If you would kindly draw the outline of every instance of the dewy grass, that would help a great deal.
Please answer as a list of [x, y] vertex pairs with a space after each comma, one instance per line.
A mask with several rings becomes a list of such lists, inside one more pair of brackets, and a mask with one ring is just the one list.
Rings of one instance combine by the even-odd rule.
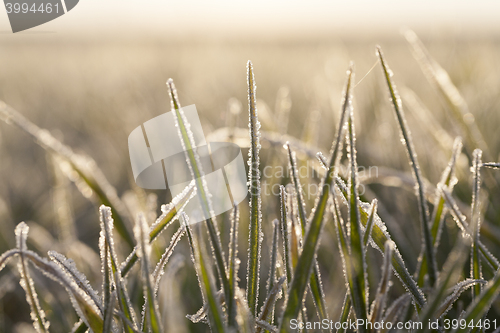
[[[244, 133], [249, 147], [249, 208], [235, 206], [223, 219], [230, 220], [230, 227], [219, 230], [211, 209], [210, 197], [203, 180], [203, 171], [197, 157], [187, 119], [183, 114], [173, 82], [167, 82], [180, 138], [188, 152], [186, 158], [194, 179], [179, 196], [161, 208], [161, 214], [156, 220], [152, 214], [140, 214], [135, 227], [136, 240], [127, 236], [131, 219], [125, 209], [129, 201], [120, 198], [95, 165], [90, 168], [71, 149], [6, 105], [0, 104], [1, 118], [27, 132], [51, 154], [57, 155], [61, 168], [69, 178], [92, 189], [100, 203], [107, 204], [99, 208], [101, 230], [94, 271], [98, 277], [81, 274], [88, 270], [88, 265], [72, 261], [69, 254], [56, 244], [45, 259], [29, 248], [43, 249], [40, 233], [28, 239], [28, 225], [22, 222], [16, 229], [17, 246], [0, 255], [0, 269], [17, 270], [29, 305], [32, 322], [36, 332], [67, 331], [72, 328], [57, 317], [76, 318], [56, 307], [47, 295], [51, 288], [36, 286], [39, 280], [29, 273], [34, 268], [60, 284], [65, 290], [78, 318], [72, 332], [165, 332], [170, 331], [189, 332], [209, 331], [216, 332], [292, 332], [297, 321], [322, 322], [332, 316], [340, 323], [362, 319], [373, 323], [395, 323], [409, 320], [423, 322], [424, 326], [416, 331], [429, 331], [427, 321], [445, 323], [447, 319], [463, 319], [468, 323], [453, 330], [460, 332], [471, 332], [470, 321], [483, 323], [499, 314], [493, 304], [500, 292], [499, 251], [494, 242], [483, 243], [481, 230], [491, 222], [480, 208], [485, 206], [480, 189], [493, 195], [489, 180], [500, 166], [498, 162], [483, 162], [481, 149], [472, 154], [472, 185], [470, 210], [463, 200], [464, 185], [453, 194], [458, 175], [465, 176], [460, 162], [462, 143], [458, 137], [450, 149], [451, 157], [432, 196], [424, 191], [424, 179], [420, 172], [409, 129], [385, 58], [378, 48], [378, 54], [412, 170], [416, 187], [423, 246], [421, 252], [404, 252], [420, 258], [413, 278], [399, 250], [404, 246], [384, 222], [384, 196], [375, 191], [370, 205], [357, 191], [362, 182], [357, 162], [366, 150], [356, 142], [352, 104], [353, 80], [352, 66], [348, 71], [341, 103], [340, 118], [329, 158], [317, 154], [326, 171], [307, 177], [301, 175], [299, 166], [314, 159], [317, 149], [286, 134], [287, 124], [277, 123], [280, 133], [261, 133], [257, 110], [256, 88], [252, 64], [248, 62], [249, 131], [234, 127], [228, 140], [238, 140], [238, 133]], [[189, 250], [196, 275], [189, 276], [186, 270], [180, 283], [182, 294], [165, 307], [165, 292], [174, 300], [172, 278], [162, 279], [163, 271], [178, 270], [183, 256], [171, 254]], [[290, 177], [272, 177], [280, 192], [268, 202], [262, 201], [261, 169], [284, 163]], [[207, 212], [207, 222], [189, 226], [183, 207], [196, 195]], [[177, 327], [161, 314], [178, 306], [200, 311], [186, 317], [184, 326]], [[282, 91], [277, 102], [279, 118], [285, 122], [290, 111], [290, 95]], [[345, 162], [349, 171], [346, 184], [337, 174], [343, 151], [344, 138], [348, 154]], [[371, 258], [371, 246], [383, 255], [381, 270], [367, 266], [367, 257]], [[346, 332], [343, 327], [313, 327], [307, 332]], [[247, 279], [239, 280], [240, 257], [246, 257]], [[239, 244], [239, 234], [249, 224], [248, 244]], [[323, 174], [318, 193], [312, 193], [307, 186], [319, 180]], [[321, 274], [325, 264], [333, 265], [321, 281]], [[455, 220], [457, 227], [444, 223], [449, 214]], [[428, 217], [427, 204], [432, 199], [432, 215]], [[311, 197], [316, 199], [313, 209], [308, 209]], [[373, 331], [365, 327], [357, 327], [356, 332]], [[470, 145], [469, 133], [460, 133]], [[247, 248], [249, 253], [239, 254], [238, 248]], [[270, 160], [260, 153], [269, 149]], [[18, 258], [18, 266], [9, 264], [13, 258]], [[270, 244], [269, 252], [262, 249], [262, 244]], [[473, 297], [463, 291], [474, 288]], [[78, 242], [76, 235], [63, 237]], [[392, 273], [400, 280], [391, 284]], [[122, 236], [115, 241], [113, 229]], [[260, 147], [261, 140], [272, 145]], [[286, 143], [285, 150], [275, 148]], [[326, 223], [333, 223], [330, 228], [323, 228]], [[378, 332], [389, 332], [386, 326]], [[97, 282], [103, 283], [97, 292]], [[192, 293], [199, 294], [198, 302]]]

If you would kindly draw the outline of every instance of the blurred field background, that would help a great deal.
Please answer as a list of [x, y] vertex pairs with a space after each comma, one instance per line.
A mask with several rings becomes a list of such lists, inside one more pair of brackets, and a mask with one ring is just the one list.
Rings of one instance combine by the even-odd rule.
[[[235, 125], [246, 130], [248, 119], [245, 63], [250, 58], [254, 64], [263, 131], [277, 131], [276, 105], [280, 92], [289, 91], [291, 106], [287, 133], [328, 154], [338, 120], [341, 92], [349, 60], [355, 61], [356, 82], [365, 77], [354, 90], [359, 166], [377, 166], [380, 174], [366, 184], [368, 200], [375, 192], [379, 202], [379, 212], [398, 244], [412, 274], [416, 266], [416, 255], [421, 247], [417, 207], [412, 187], [399, 180], [399, 175], [410, 176], [406, 158], [380, 69], [375, 54], [375, 44], [381, 45], [394, 73], [394, 79], [400, 90], [424, 176], [435, 185], [450, 156], [454, 137], [462, 134], [439, 96], [426, 79], [414, 58], [407, 43], [397, 30], [390, 33], [323, 33], [304, 35], [256, 36], [245, 38], [215, 38], [136, 35], [118, 38], [82, 34], [71, 38], [66, 34], [59, 38], [44, 30], [39, 33], [26, 34], [17, 39], [0, 35], [0, 99], [74, 149], [92, 156], [120, 196], [136, 189], [132, 179], [127, 143], [128, 134], [141, 123], [170, 109], [165, 81], [169, 78], [175, 79], [182, 105], [196, 104], [206, 136], [229, 123], [229, 101], [240, 101], [242, 106]], [[0, 123], [0, 253], [15, 246], [14, 226], [22, 220], [33, 227], [29, 245], [43, 255], [64, 237], [57, 221], [65, 208], [56, 199], [58, 186], [63, 186], [77, 238], [96, 251], [99, 228], [97, 206], [83, 197], [77, 188], [56, 174], [51, 159], [31, 138], [17, 128]], [[445, 69], [465, 99], [489, 148], [489, 158], [496, 162], [500, 161], [500, 64], [500, 30], [477, 34], [443, 29], [425, 32], [420, 36], [431, 54]], [[337, 318], [344, 294], [344, 282], [338, 271], [341, 266], [334, 230], [330, 224], [322, 240], [319, 256], [330, 316]], [[0, 332], [26, 332], [30, 319], [24, 293], [15, 279], [0, 288]], [[181, 297], [175, 294], [187, 313], [195, 313], [200, 305], [199, 291], [189, 287], [196, 283], [191, 263], [186, 259], [186, 265], [177, 275]], [[485, 223], [492, 234], [483, 241], [499, 256], [500, 215], [498, 207], [486, 206]], [[469, 203], [471, 178], [467, 156], [462, 155], [457, 167], [458, 185], [454, 193], [461, 201]], [[263, 140], [262, 164], [287, 163], [285, 151], [281, 146], [272, 146]], [[271, 221], [277, 217], [278, 196], [263, 197], [265, 235], [271, 232]], [[241, 208], [240, 234], [241, 254], [246, 253], [248, 215], [245, 202]], [[452, 243], [459, 231], [448, 215], [442, 243]], [[100, 267], [81, 267], [95, 287], [99, 286], [98, 274], [92, 272]], [[46, 304], [64, 304], [68, 299], [62, 292], [58, 299], [44, 292]], [[406, 99], [413, 91], [429, 112], [424, 112]], [[72, 326], [76, 316], [54, 324], [54, 331]], [[157, 205], [170, 201], [168, 192], [157, 192]], [[220, 221], [223, 239], [227, 241], [228, 229], [225, 215]], [[493, 184], [487, 190], [498, 202], [500, 188]], [[189, 257], [187, 244], [183, 244], [176, 251]], [[485, 169], [485, 177], [493, 177], [500, 181], [498, 173]], [[376, 263], [381, 260], [377, 252], [372, 250], [369, 259]], [[267, 264], [266, 238], [263, 245], [263, 266]], [[398, 280], [391, 291], [403, 290]], [[206, 329], [193, 324], [189, 327], [193, 331]], [[377, 282], [378, 269], [369, 277]], [[55, 305], [49, 316], [55, 316], [58, 310]], [[39, 276], [47, 286], [56, 286]], [[499, 308], [493, 308], [493, 315], [500, 314]], [[56, 245], [70, 252], [70, 246]], [[243, 282], [245, 270], [242, 266], [240, 273]], [[308, 202], [308, 209], [312, 208], [312, 197]], [[7, 280], [3, 271], [0, 279]]]

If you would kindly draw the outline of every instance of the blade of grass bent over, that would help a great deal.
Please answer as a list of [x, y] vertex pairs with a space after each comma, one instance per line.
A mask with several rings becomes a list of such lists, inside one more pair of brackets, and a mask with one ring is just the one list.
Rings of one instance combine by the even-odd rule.
[[[207, 227], [211, 242], [213, 253], [216, 259], [216, 264], [218, 273], [221, 280], [226, 300], [232, 300], [235, 296], [231, 294], [231, 290], [226, 273], [226, 266], [222, 249], [219, 232], [218, 232], [208, 189], [204, 180], [204, 173], [201, 167], [194, 140], [189, 124], [181, 108], [176, 89], [172, 79], [168, 79], [167, 84], [171, 101], [171, 107], [178, 130], [181, 142], [185, 151], [186, 157], [191, 174], [196, 184], [197, 194], [205, 214]], [[229, 324], [231, 327], [237, 324], [230, 322]]]
[[[117, 195], [116, 191], [106, 178], [100, 169], [96, 166], [95, 161], [88, 156], [74, 153], [71, 148], [65, 145], [51, 135], [48, 131], [37, 126], [11, 107], [0, 101], [0, 118], [8, 124], [14, 124], [21, 129], [33, 137], [34, 141], [46, 150], [57, 155], [67, 162], [70, 167], [97, 196], [101, 203], [111, 207], [115, 215], [116, 228], [119, 233], [131, 248], [134, 246], [133, 238], [128, 228], [131, 223], [126, 207]], [[69, 177], [71, 181], [75, 182], [75, 176], [64, 173]]]
[[[358, 180], [356, 154], [354, 121], [352, 106], [349, 111], [348, 126], [348, 130], [346, 135], [347, 149], [350, 164], [349, 168], [348, 223], [349, 228], [350, 256], [345, 259], [351, 261], [352, 274], [349, 279], [348, 284], [354, 311], [357, 319], [366, 321], [367, 317], [367, 308], [368, 292], [366, 278], [366, 269], [365, 254], [361, 227], [358, 188]], [[364, 327], [358, 327], [359, 332], [365, 332]]]
[[336, 167], [341, 154], [341, 145], [343, 137], [343, 130], [348, 110], [351, 105], [351, 91], [353, 71], [352, 66], [348, 70], [342, 105], [342, 110], [338, 130], [333, 147], [327, 173], [322, 181], [321, 192], [317, 199], [314, 209], [312, 213], [306, 234], [304, 239], [303, 250], [293, 277], [289, 293], [288, 301], [280, 324], [280, 332], [285, 332], [289, 331], [288, 323], [292, 319], [297, 317], [301, 307], [303, 298], [311, 273], [314, 263], [314, 258], [322, 229], [326, 210], [328, 205], [328, 198], [337, 172]]
[[256, 86], [254, 76], [252, 63], [248, 60], [247, 67], [248, 93], [250, 138], [251, 142], [249, 153], [249, 175], [248, 175], [250, 187], [250, 211], [249, 234], [249, 242], [247, 274], [247, 300], [249, 308], [252, 314], [257, 315], [258, 294], [259, 288], [260, 254], [262, 238], [261, 235], [261, 222], [262, 218], [260, 174], [259, 166], [260, 162], [259, 156], [260, 146], [260, 123], [258, 119], [258, 114], [256, 100]]
[[29, 274], [27, 262], [23, 253], [26, 249], [27, 251], [26, 240], [29, 230], [29, 228], [23, 221], [17, 225], [15, 230], [17, 247], [20, 251], [20, 259], [18, 264], [18, 268], [21, 278], [20, 283], [26, 294], [26, 298], [31, 310], [30, 314], [35, 330], [40, 333], [48, 333], [49, 326], [50, 324], [46, 318], [44, 312], [39, 303], [38, 295], [37, 295], [33, 281]]
[[392, 74], [385, 60], [380, 47], [377, 47], [377, 53], [380, 60], [389, 91], [390, 97], [401, 132], [402, 137], [408, 154], [409, 162], [415, 181], [420, 217], [420, 222], [422, 231], [422, 241], [425, 247], [428, 263], [428, 268], [429, 281], [432, 287], [437, 279], [437, 268], [432, 238], [429, 227], [428, 207], [425, 197], [425, 191], [420, 169], [418, 163], [417, 157], [409, 129], [404, 115], [400, 98], [393, 83], [391, 78]]
[[[162, 213], [152, 225], [149, 235], [149, 240], [151, 244], [171, 223], [177, 219], [185, 206], [196, 193], [195, 181], [191, 181], [189, 185], [169, 203], [161, 206]], [[120, 266], [120, 270], [121, 276], [125, 277], [138, 260], [137, 253], [137, 247], [134, 248], [127, 258]], [[180, 209], [176, 209], [176, 207], [180, 207]]]

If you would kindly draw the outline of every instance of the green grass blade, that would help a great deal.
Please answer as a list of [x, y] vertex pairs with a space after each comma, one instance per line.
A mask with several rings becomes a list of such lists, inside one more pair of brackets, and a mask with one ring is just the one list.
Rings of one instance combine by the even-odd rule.
[[[455, 201], [448, 190], [446, 188], [442, 188], [442, 192], [445, 199], [450, 212], [458, 226], [461, 230], [466, 236], [471, 237], [469, 226], [464, 215], [460, 211]], [[500, 268], [500, 264], [497, 258], [495, 258], [482, 242], [478, 240], [478, 247], [482, 257], [495, 271]]]
[[[366, 260], [361, 227], [358, 188], [359, 183], [358, 178], [358, 170], [356, 157], [355, 134], [353, 111], [351, 107], [348, 120], [347, 143], [347, 150], [350, 164], [349, 169], [349, 193], [348, 198], [349, 202], [348, 209], [348, 223], [349, 227], [350, 255], [347, 260], [351, 261], [352, 275], [349, 280], [350, 293], [356, 318], [366, 321], [367, 317], [367, 308], [368, 293], [366, 277]], [[358, 327], [359, 332], [365, 332], [364, 327]]]
[[[231, 217], [231, 223], [230, 238], [228, 260], [228, 277], [232, 295], [235, 295], [238, 284], [238, 277], [239, 263], [237, 259], [238, 257], [238, 240], [239, 218], [239, 210], [237, 205], [235, 203]], [[228, 315], [228, 323], [236, 323], [237, 312], [237, 308], [234, 296], [232, 299], [226, 300], [226, 303]]]
[[384, 264], [383, 264], [381, 281], [380, 281], [374, 301], [372, 305], [370, 316], [370, 320], [372, 324], [379, 323], [381, 322], [385, 306], [387, 295], [390, 285], [390, 278], [392, 270], [391, 260], [394, 247], [394, 243], [391, 241], [387, 241], [385, 245]]
[[103, 331], [103, 333], [111, 333], [112, 331], [112, 327], [114, 312], [113, 314], [114, 306], [114, 305], [116, 301], [116, 294], [117, 293], [113, 292], [110, 297], [108, 302], [105, 306], [105, 309], [108, 309], [104, 316]]
[[[441, 177], [441, 180], [438, 185], [436, 191], [436, 199], [431, 219], [432, 223], [431, 228], [431, 233], [435, 250], [438, 246], [444, 219], [447, 212], [447, 207], [441, 191], [441, 187], [445, 186], [452, 190], [456, 182], [455, 171], [456, 163], [462, 150], [462, 142], [460, 137], [457, 137], [454, 142], [452, 155], [450, 160]], [[420, 256], [420, 264], [415, 275], [418, 276], [418, 285], [423, 286], [425, 275], [427, 272], [427, 259], [425, 249], [423, 247]]]
[[36, 331], [40, 333], [47, 333], [49, 328], [50, 323], [46, 318], [45, 313], [41, 307], [39, 301], [32, 278], [30, 276], [27, 263], [23, 252], [27, 250], [26, 240], [29, 230], [29, 228], [23, 221], [17, 225], [15, 230], [17, 247], [20, 252], [20, 259], [18, 264], [18, 268], [21, 279], [20, 283], [26, 294], [26, 299], [30, 307], [31, 311], [30, 315], [33, 322], [33, 325]]
[[[298, 174], [296, 158], [295, 154], [292, 150], [288, 142], [285, 146], [286, 150], [287, 148], [288, 156], [289, 168], [291, 172], [292, 183], [295, 189], [296, 196], [297, 200], [298, 214], [300, 220], [301, 226], [302, 238], [306, 232], [307, 218], [305, 204], [303, 197], [302, 187], [300, 183], [300, 179]], [[325, 300], [325, 296], [323, 291], [319, 268], [315, 259], [315, 263], [309, 284], [311, 293], [321, 322], [323, 319], [329, 320], [328, 314], [326, 310]]]
[[190, 243], [194, 262], [199, 279], [199, 281], [204, 301], [208, 306], [207, 314], [210, 328], [212, 332], [216, 333], [225, 332], [226, 330], [222, 316], [222, 310], [217, 295], [213, 275], [210, 269], [211, 265], [209, 258], [206, 252], [201, 233], [201, 225], [197, 225], [198, 230], [198, 234], [195, 238], [187, 219], [187, 217], [184, 213], [181, 218], [181, 221], [186, 228], [188, 239]]
[[[193, 135], [189, 128], [189, 124], [181, 108], [176, 89], [172, 79], [168, 79], [167, 84], [171, 101], [171, 107], [178, 130], [181, 141], [185, 150], [186, 157], [191, 173], [196, 185], [196, 191], [204, 212], [206, 219], [206, 223], [214, 255], [216, 259], [216, 264], [218, 273], [221, 280], [225, 296], [225, 299], [233, 299], [234, 295], [231, 294], [231, 290], [226, 272], [227, 271], [219, 233], [213, 211], [208, 189], [204, 180], [204, 173], [201, 167], [198, 154], [196, 152]], [[229, 323], [230, 327], [236, 323]]]
[[252, 63], [248, 60], [247, 67], [248, 92], [250, 137], [251, 143], [249, 154], [249, 163], [250, 203], [249, 244], [247, 278], [247, 300], [250, 311], [255, 315], [257, 314], [260, 262], [261, 240], [261, 223], [262, 219], [260, 173], [259, 167], [260, 161], [259, 157], [260, 145], [260, 123], [258, 119], [258, 114], [256, 102], [256, 87]]
[[165, 267], [176, 246], [182, 237], [185, 233], [185, 226], [181, 225], [177, 231], [173, 235], [169, 245], [164, 252], [160, 260], [157, 264], [153, 273], [154, 289], [154, 293], [157, 297], [159, 287], [160, 285], [160, 281], [164, 273]]
[[[346, 292], [344, 299], [340, 316], [338, 322], [341, 323], [347, 322], [350, 313], [351, 307], [351, 298], [348, 292]], [[342, 327], [337, 330], [337, 333], [343, 333], [347, 330], [341, 326]]]
[[[120, 309], [126, 317], [134, 326], [130, 327], [127, 323], [123, 323], [126, 332], [130, 333], [138, 327], [134, 309], [132, 307], [129, 295], [126, 288], [126, 284], [121, 274], [118, 264], [118, 260], [114, 244], [113, 233], [113, 228], [114, 224], [112, 216], [112, 209], [103, 205], [100, 208], [100, 213], [101, 235], [100, 240], [101, 256], [106, 256], [106, 258], [101, 258], [103, 265], [103, 292], [105, 287], [104, 284], [107, 283], [113, 286], [116, 291], [119, 307]], [[106, 300], [103, 304], [108, 304], [111, 291], [107, 291], [108, 294]], [[104, 318], [107, 314], [107, 311], [104, 311]]]
[[[472, 203], [471, 210], [471, 232], [472, 236], [471, 253], [471, 278], [475, 280], [482, 279], [482, 273], [480, 260], [479, 239], [481, 219], [480, 214], [480, 204], [479, 195], [481, 183], [480, 169], [482, 164], [481, 158], [482, 156], [482, 152], [479, 148], [473, 151], [473, 166], [472, 164], [473, 178]], [[481, 285], [477, 284], [473, 288], [473, 298], [480, 294], [481, 290]]]
[[159, 333], [163, 332], [161, 318], [159, 314], [159, 309], [157, 300], [154, 294], [154, 285], [152, 280], [152, 276], [150, 272], [150, 255], [151, 249], [149, 241], [149, 226], [148, 226], [144, 216], [140, 214], [137, 219], [136, 227], [133, 229], [137, 240], [138, 247], [138, 254], [141, 261], [141, 273], [143, 284], [144, 301], [143, 310], [143, 321], [146, 325], [143, 329], [151, 330], [152, 333]]
[[[196, 188], [193, 180], [189, 185], [168, 204], [162, 206], [162, 213], [152, 225], [149, 235], [151, 244], [172, 222], [178, 219], [180, 213], [188, 202], [196, 194]], [[134, 248], [127, 258], [120, 266], [120, 273], [122, 277], [125, 277], [138, 260], [136, 246]], [[179, 210], [175, 209], [180, 206]]]
[[[283, 284], [286, 278], [283, 276], [276, 282], [269, 292], [262, 308], [261, 313], [258, 320], [264, 322], [269, 322], [272, 316], [274, 305], [276, 301]], [[256, 328], [256, 333], [262, 332], [262, 328], [260, 326]]]
[[301, 308], [303, 297], [311, 274], [320, 234], [322, 230], [325, 212], [327, 208], [329, 193], [336, 175], [336, 166], [341, 154], [341, 144], [343, 137], [343, 131], [348, 109], [351, 107], [351, 92], [353, 71], [351, 66], [347, 73], [347, 77], [342, 104], [342, 110], [337, 134], [333, 147], [327, 174], [325, 176], [322, 182], [320, 195], [319, 195], [312, 214], [304, 240], [303, 250], [298, 263], [297, 268], [294, 273], [292, 282], [290, 288], [288, 300], [280, 325], [280, 332], [286, 332], [289, 330], [288, 324], [290, 320], [297, 317]]
[[410, 166], [415, 179], [417, 196], [420, 216], [420, 220], [422, 236], [422, 243], [424, 244], [427, 257], [429, 281], [432, 287], [437, 279], [437, 268], [432, 237], [429, 226], [428, 208], [425, 196], [425, 191], [419, 166], [410, 131], [406, 122], [402, 107], [402, 103], [391, 78], [392, 74], [386, 62], [381, 49], [377, 46], [377, 53], [380, 60], [389, 91], [390, 97], [401, 132], [402, 140], [406, 147]]
[[[396, 245], [392, 257], [392, 265], [397, 276], [411, 295], [418, 308], [422, 308], [426, 302], [425, 296], [410, 274]], [[383, 254], [386, 241], [391, 239], [387, 231], [387, 228], [384, 223], [376, 213], [374, 216], [374, 224], [370, 236], [373, 243], [371, 244]], [[370, 205], [360, 201], [360, 208], [361, 222], [363, 226], [367, 225], [369, 217], [369, 209]], [[341, 179], [337, 177], [336, 180], [336, 186], [341, 190], [337, 193], [342, 194], [343, 200], [347, 201], [347, 188]]]
[[[420, 320], [424, 323], [428, 323], [430, 320], [435, 318], [438, 309], [439, 309], [442, 302], [448, 289], [456, 284], [462, 271], [467, 258], [467, 252], [469, 245], [467, 239], [461, 238], [457, 242], [452, 251], [449, 255], [443, 267], [443, 270], [440, 276], [439, 283], [434, 289], [426, 306], [421, 310]], [[431, 331], [429, 325], [423, 325], [422, 331], [425, 332]]]

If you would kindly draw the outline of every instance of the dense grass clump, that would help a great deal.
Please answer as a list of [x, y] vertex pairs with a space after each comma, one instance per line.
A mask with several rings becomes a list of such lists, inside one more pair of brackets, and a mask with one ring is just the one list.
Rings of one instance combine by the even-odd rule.
[[[409, 173], [387, 168], [374, 180], [360, 172], [360, 161], [365, 151], [359, 147], [357, 137], [364, 135], [357, 125], [364, 115], [353, 102], [357, 92], [353, 64], [348, 67], [335, 129], [322, 135], [333, 137], [330, 152], [325, 156], [310, 139], [316, 125], [312, 121], [302, 139], [286, 135], [290, 111], [289, 90], [281, 90], [274, 115], [257, 98], [257, 83], [252, 62], [247, 63], [248, 131], [228, 118], [238, 116], [241, 106], [232, 100], [226, 120], [228, 127], [211, 134], [219, 139], [237, 142], [248, 149], [248, 200], [217, 219], [213, 214], [211, 196], [203, 178], [204, 174], [186, 118], [173, 80], [166, 81], [171, 108], [193, 180], [184, 191], [156, 212], [157, 197], [138, 188], [121, 197], [91, 157], [76, 152], [5, 103], [0, 103], [0, 118], [30, 135], [46, 151], [59, 183], [54, 188], [58, 210], [68, 206], [63, 194], [74, 182], [83, 195], [99, 205], [100, 233], [92, 248], [77, 238], [73, 223], [63, 218], [58, 222], [64, 236], [45, 256], [39, 254], [39, 238], [48, 232], [39, 225], [20, 222], [14, 230], [0, 229], [2, 239], [14, 234], [17, 245], [0, 256], [1, 282], [19, 279], [27, 300], [34, 329], [38, 332], [71, 330], [75, 332], [206, 332], [240, 332], [345, 331], [344, 322], [361, 320], [366, 324], [356, 327], [357, 332], [388, 332], [399, 323], [423, 323], [412, 327], [412, 331], [447, 331], [470, 332], [491, 331], [500, 326], [497, 296], [500, 292], [498, 221], [498, 176], [494, 172], [500, 165], [493, 161], [494, 152], [471, 117], [466, 102], [446, 72], [431, 56], [412, 31], [405, 34], [423, 71], [450, 111], [450, 117], [461, 131], [453, 143], [444, 147], [448, 161], [436, 186], [425, 178], [414, 140], [392, 72], [381, 48], [375, 48], [382, 72], [380, 80], [384, 112], [393, 113], [396, 120], [390, 126], [402, 136], [390, 148], [406, 150]], [[182, 209], [196, 195], [208, 219], [193, 225]], [[390, 201], [388, 191], [400, 191], [408, 187], [415, 192], [400, 210], [400, 200]], [[417, 225], [420, 235], [401, 232], [408, 225]], [[81, 249], [81, 258], [67, 258], [71, 248]], [[470, 183], [458, 184], [457, 173], [465, 174]], [[419, 239], [417, 252], [404, 239]], [[434, 129], [440, 126], [427, 118], [424, 127]], [[265, 194], [266, 185], [278, 189], [272, 196]], [[267, 169], [288, 171], [268, 176]], [[470, 195], [470, 204], [465, 204], [463, 191]], [[413, 93], [407, 93], [415, 104], [419, 103]], [[468, 158], [470, 170], [460, 162]], [[270, 125], [264, 132], [261, 121]], [[303, 168], [314, 171], [303, 175]], [[397, 221], [389, 224], [383, 218]], [[461, 193], [453, 192], [459, 185]]]

